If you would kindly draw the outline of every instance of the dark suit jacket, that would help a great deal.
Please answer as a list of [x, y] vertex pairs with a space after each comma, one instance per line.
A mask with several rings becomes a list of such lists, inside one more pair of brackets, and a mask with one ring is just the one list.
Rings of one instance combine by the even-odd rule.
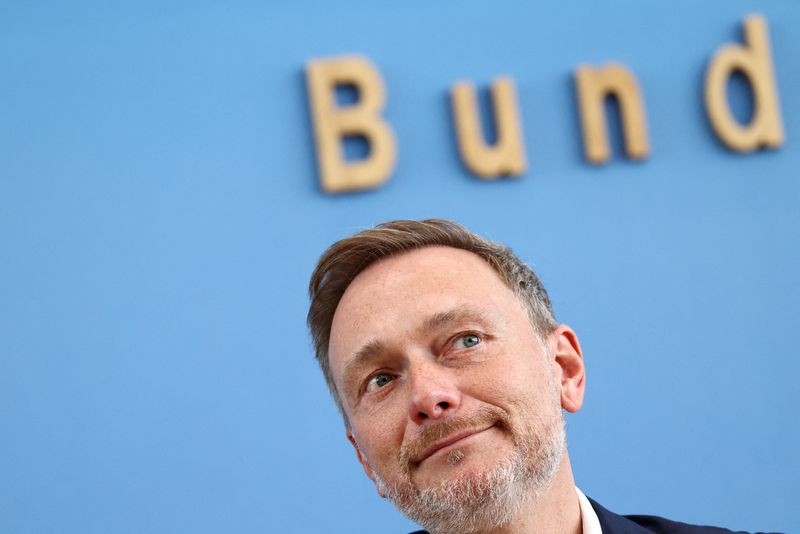
[[[598, 517], [603, 534], [726, 534], [730, 534], [734, 531], [716, 527], [691, 525], [654, 516], [642, 515], [631, 515], [621, 516], [608, 511], [593, 500], [589, 500]], [[418, 531], [411, 534], [427, 534], [427, 531]]]
[[[590, 503], [598, 516], [603, 534], [650, 534], [654, 533], [663, 534], [729, 534], [733, 532], [727, 529], [709, 526], [699, 526], [673, 521], [656, 516], [642, 515], [631, 515], [621, 516], [608, 511], [593, 500], [589, 499]], [[736, 531], [740, 534], [744, 531]]]

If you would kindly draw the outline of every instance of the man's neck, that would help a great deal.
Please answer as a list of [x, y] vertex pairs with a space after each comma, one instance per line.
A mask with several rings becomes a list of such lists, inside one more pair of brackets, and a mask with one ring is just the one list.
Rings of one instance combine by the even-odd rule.
[[568, 455], [566, 453], [551, 485], [546, 491], [528, 500], [516, 518], [506, 526], [486, 532], [481, 534], [582, 534], [582, 524], [579, 500], [576, 493], [574, 480]]

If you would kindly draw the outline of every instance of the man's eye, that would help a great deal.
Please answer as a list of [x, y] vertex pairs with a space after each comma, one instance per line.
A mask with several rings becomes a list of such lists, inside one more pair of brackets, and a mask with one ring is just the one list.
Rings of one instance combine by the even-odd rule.
[[385, 386], [393, 380], [393, 376], [387, 373], [380, 373], [373, 376], [369, 381], [367, 385], [367, 391], [373, 391], [381, 388]]
[[480, 343], [481, 339], [477, 335], [471, 334], [467, 334], [461, 336], [457, 338], [454, 344], [454, 348], [458, 349], [469, 348], [473, 347]]

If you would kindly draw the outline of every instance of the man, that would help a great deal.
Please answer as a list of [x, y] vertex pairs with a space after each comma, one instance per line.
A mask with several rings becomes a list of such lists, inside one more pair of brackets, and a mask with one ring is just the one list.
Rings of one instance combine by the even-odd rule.
[[536, 275], [506, 247], [483, 238], [448, 220], [392, 221], [337, 242], [323, 254], [310, 281], [311, 303], [308, 320], [320, 365], [345, 422], [346, 433], [367, 476], [375, 483], [378, 493], [432, 533], [540, 533], [589, 534], [664, 532], [729, 532], [711, 527], [696, 527], [649, 516], [618, 517], [588, 499], [575, 486], [567, 450], [562, 410], [575, 413], [583, 404], [585, 373], [580, 345], [573, 329], [556, 322], [548, 295]]

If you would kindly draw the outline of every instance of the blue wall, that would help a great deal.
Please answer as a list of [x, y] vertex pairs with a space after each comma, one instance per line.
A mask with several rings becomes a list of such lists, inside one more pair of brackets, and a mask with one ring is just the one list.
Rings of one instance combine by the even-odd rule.
[[[800, 5], [790, 1], [554, 2], [399, 2], [386, 7], [354, 0], [273, 8], [262, 3], [140, 2], [124, 8], [78, 0], [50, 5], [6, 1], [0, 13], [0, 533], [404, 532], [413, 526], [377, 496], [356, 461], [316, 366], [305, 329], [307, 279], [320, 252], [335, 239], [389, 218], [450, 217], [508, 244], [537, 269], [553, 296], [557, 315], [580, 334], [589, 374], [586, 408], [568, 419], [569, 445], [579, 487], [611, 509], [745, 529], [800, 530], [795, 496], [800, 492], [797, 337], [800, 329], [800, 189], [796, 169], [800, 164]], [[399, 158], [395, 176], [377, 191], [329, 197], [318, 187], [303, 72], [309, 58], [365, 53], [384, 74], [389, 98], [386, 116], [397, 133]], [[738, 156], [721, 147], [709, 127], [702, 105], [702, 78], [708, 59], [721, 44], [741, 40], [741, 21], [755, 10], [767, 17], [787, 139], [780, 150]], [[513, 75], [517, 84], [530, 169], [520, 180], [479, 182], [458, 162], [446, 91], [464, 77], [484, 86], [499, 74]], [[641, 164], [617, 157], [604, 168], [584, 164], [571, 76], [578, 62], [622, 61], [637, 74], [646, 100], [653, 156]], [[738, 84], [731, 88], [740, 113], [747, 114], [747, 92]]]

